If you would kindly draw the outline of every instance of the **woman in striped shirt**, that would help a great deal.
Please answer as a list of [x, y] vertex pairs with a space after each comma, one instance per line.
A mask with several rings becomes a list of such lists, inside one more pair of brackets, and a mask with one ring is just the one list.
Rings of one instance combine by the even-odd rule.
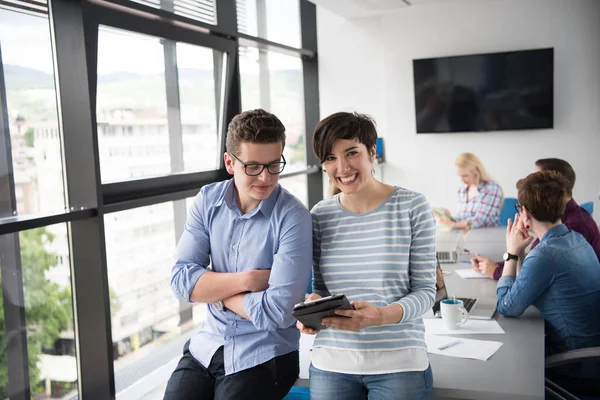
[[320, 202], [313, 209], [313, 293], [309, 296], [310, 300], [333, 294], [345, 294], [355, 307], [354, 311], [338, 311], [339, 317], [325, 318], [322, 322], [328, 329], [319, 332], [297, 324], [303, 333], [317, 334], [311, 357], [310, 378], [311, 400], [356, 399], [428, 399], [432, 391], [433, 381], [424, 339], [424, 326], [421, 316], [431, 309], [435, 295], [435, 220], [429, 204], [423, 195], [403, 188], [390, 186], [376, 180], [372, 174], [377, 134], [374, 122], [369, 116], [353, 113], [335, 113], [317, 124], [313, 138], [313, 148], [332, 182], [342, 192]]

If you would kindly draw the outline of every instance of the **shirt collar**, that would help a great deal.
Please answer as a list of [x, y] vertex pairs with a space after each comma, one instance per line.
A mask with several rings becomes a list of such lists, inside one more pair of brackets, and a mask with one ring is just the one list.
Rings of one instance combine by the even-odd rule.
[[563, 224], [561, 224], [550, 229], [546, 232], [542, 238], [541, 242], [544, 242], [553, 237], [557, 237], [565, 234], [570, 230]]
[[[468, 185], [463, 185], [459, 187], [459, 193], [461, 193], [463, 194], [468, 192]], [[477, 186], [478, 191], [481, 192], [481, 191], [487, 183], [487, 181], [481, 181]]]
[[[260, 211], [268, 218], [272, 217], [271, 216], [281, 189], [281, 187], [278, 183], [276, 187], [268, 198], [260, 202], [256, 210], [252, 211], [246, 214], [250, 217]], [[223, 196], [217, 201], [216, 206], [221, 206], [224, 201], [228, 208], [235, 211], [240, 209], [239, 208], [235, 200], [236, 190], [233, 177], [228, 182]]]
[[565, 208], [563, 221], [566, 217], [568, 213], [569, 214], [578, 208], [580, 207], [572, 197], [567, 203]]

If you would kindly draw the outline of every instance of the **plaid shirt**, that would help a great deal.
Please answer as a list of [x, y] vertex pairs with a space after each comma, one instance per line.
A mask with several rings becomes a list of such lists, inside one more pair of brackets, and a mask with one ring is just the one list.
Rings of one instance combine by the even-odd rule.
[[468, 200], [468, 186], [459, 187], [458, 193], [457, 212], [455, 217], [458, 221], [469, 220], [472, 222], [472, 228], [500, 226], [500, 216], [503, 200], [503, 194], [501, 188], [496, 183], [489, 181], [481, 181], [477, 187], [480, 195]]

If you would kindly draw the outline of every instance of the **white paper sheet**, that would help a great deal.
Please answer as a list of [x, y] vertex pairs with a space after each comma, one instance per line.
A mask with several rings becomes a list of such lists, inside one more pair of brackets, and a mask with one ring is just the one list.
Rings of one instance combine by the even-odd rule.
[[450, 330], [446, 328], [444, 321], [440, 318], [434, 318], [430, 319], [424, 319], [425, 328], [426, 334], [447, 335], [481, 334], [503, 334], [505, 333], [496, 320], [476, 320], [470, 319], [457, 330]]
[[[474, 359], [484, 361], [486, 361], [504, 344], [500, 342], [480, 340], [426, 334], [425, 338], [427, 345], [428, 353], [448, 356], [462, 358]], [[453, 345], [442, 350], [439, 350], [440, 347], [456, 341], [460, 339], [460, 343]]]
[[464, 279], [489, 279], [489, 277], [484, 274], [479, 273], [475, 271], [472, 269], [458, 269], [454, 271], [459, 276]]

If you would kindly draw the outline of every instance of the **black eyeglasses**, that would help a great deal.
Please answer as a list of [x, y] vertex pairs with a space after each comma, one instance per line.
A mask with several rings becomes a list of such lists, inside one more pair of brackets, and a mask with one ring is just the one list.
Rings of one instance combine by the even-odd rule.
[[518, 203], [516, 203], [514, 207], [515, 207], [516, 212], [519, 214], [521, 213], [521, 210], [522, 206]]
[[283, 161], [266, 164], [254, 163], [245, 163], [232, 153], [229, 153], [234, 159], [241, 163], [244, 167], [245, 173], [249, 176], [258, 176], [264, 171], [265, 167], [271, 175], [278, 175], [283, 171], [286, 164], [286, 161], [283, 155], [281, 157]]

